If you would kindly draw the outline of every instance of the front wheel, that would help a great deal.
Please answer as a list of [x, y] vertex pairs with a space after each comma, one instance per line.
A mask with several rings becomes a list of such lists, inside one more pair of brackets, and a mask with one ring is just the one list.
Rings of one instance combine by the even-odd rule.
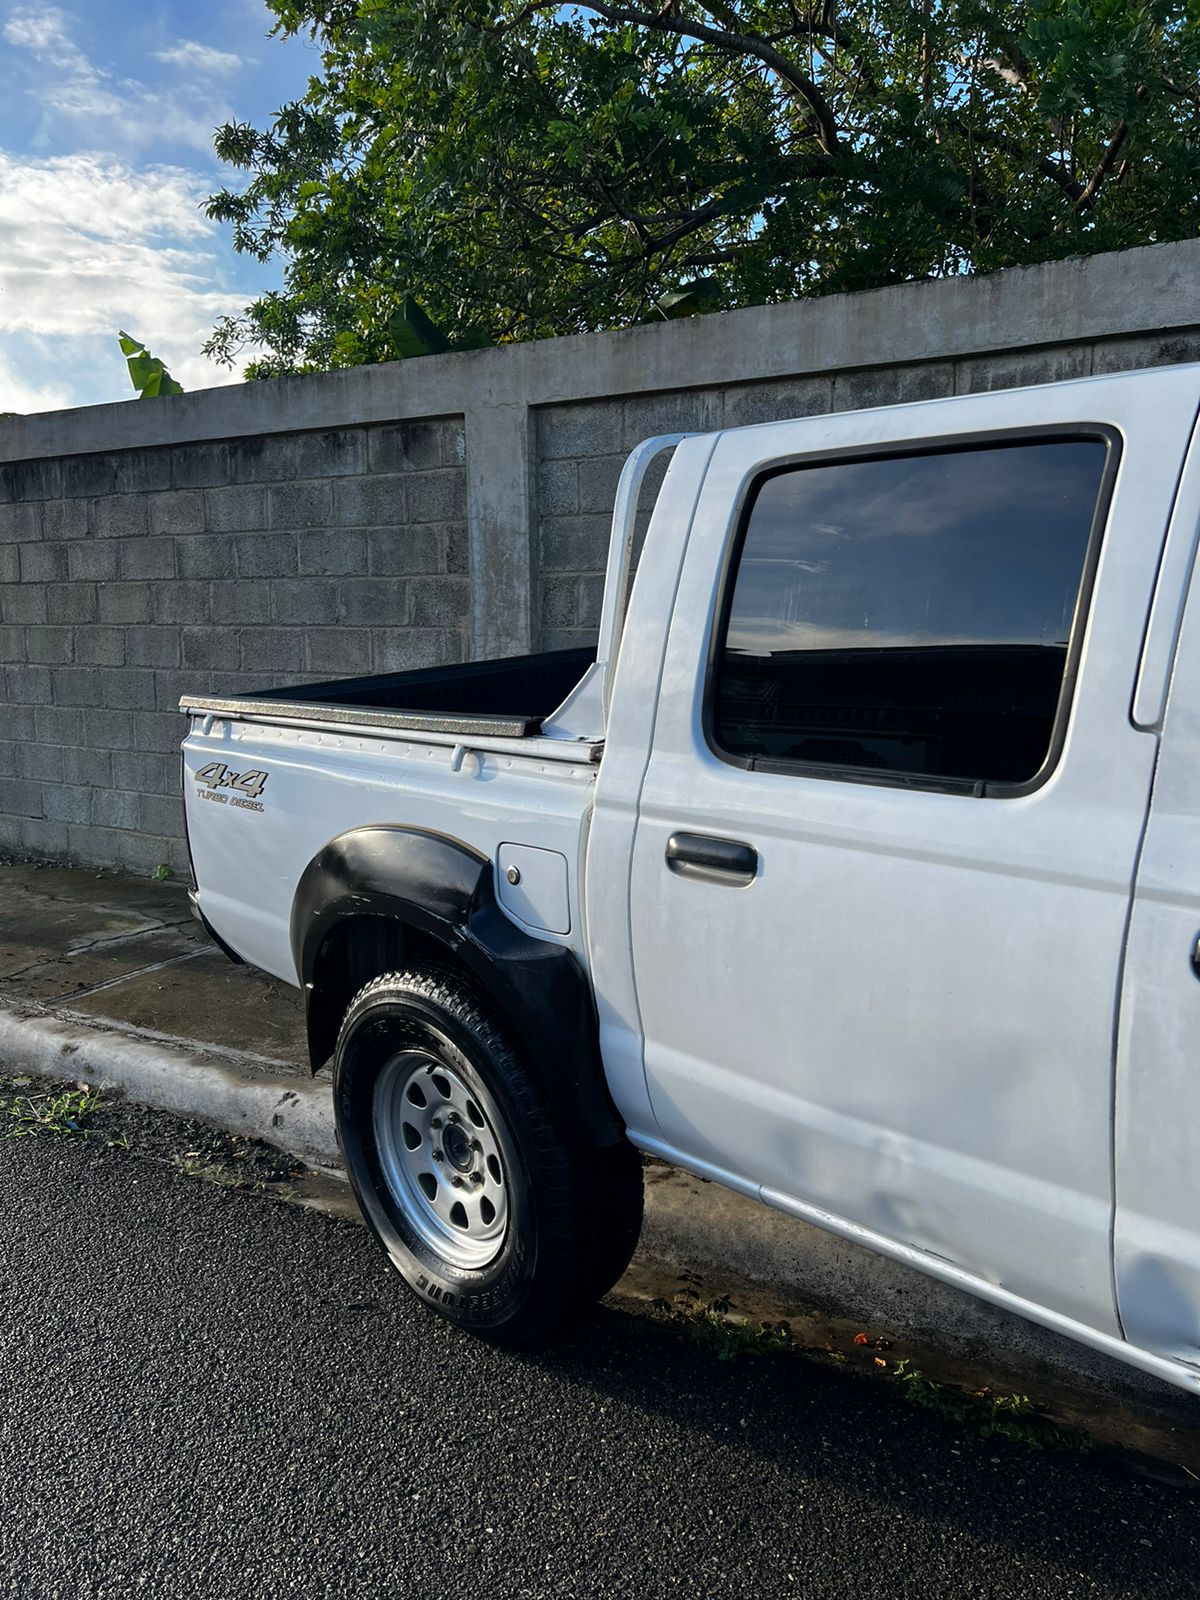
[[484, 1336], [508, 1344], [531, 1344], [545, 1337], [564, 1317], [608, 1289], [628, 1264], [640, 1225], [642, 1196], [640, 1164], [628, 1144], [600, 1153], [558, 1137], [543, 1093], [522, 1056], [475, 990], [453, 973], [416, 969], [385, 975], [368, 984], [351, 1002], [342, 1025], [336, 1053], [334, 1091], [339, 1140], [352, 1186], [366, 1219], [411, 1290], [451, 1320]]

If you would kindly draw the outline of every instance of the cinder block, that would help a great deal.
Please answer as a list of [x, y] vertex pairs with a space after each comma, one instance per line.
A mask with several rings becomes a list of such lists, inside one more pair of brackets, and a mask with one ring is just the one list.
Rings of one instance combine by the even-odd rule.
[[539, 512], [544, 516], [573, 515], [579, 512], [579, 465], [573, 460], [542, 461], [537, 474], [537, 504]]
[[[243, 670], [250, 671], [290, 674], [300, 673], [304, 666], [304, 637], [307, 630], [300, 628], [264, 628], [244, 631], [240, 636], [241, 644], [240, 666]], [[232, 662], [225, 660], [219, 664], [227, 668]]]
[[79, 720], [78, 743], [94, 750], [133, 750], [133, 713], [126, 710], [92, 710]]
[[442, 524], [439, 531], [442, 540], [444, 568], [448, 572], [468, 573], [470, 564], [470, 549], [468, 531], [464, 522]]
[[2, 779], [0, 783], [0, 811], [27, 817], [39, 818], [44, 815], [44, 798], [42, 784], [24, 779]]
[[[64, 746], [71, 750], [77, 750], [82, 742], [83, 712], [78, 708], [55, 705], [38, 705], [34, 713], [35, 736], [40, 741]], [[72, 762], [68, 760], [63, 771], [67, 781], [93, 781], [89, 778], [72, 772]], [[76, 764], [81, 767], [86, 766], [85, 758], [79, 757]]]
[[[601, 515], [611, 518], [619, 479], [626, 458], [622, 455], [594, 458], [580, 462], [578, 469], [578, 509], [581, 513]], [[551, 515], [550, 509], [539, 502], [539, 513], [544, 516]]]
[[219, 581], [211, 583], [210, 594], [211, 620], [214, 625], [228, 625], [238, 623], [264, 623], [270, 620], [270, 583], [263, 580]]
[[0, 590], [0, 619], [7, 623], [44, 623], [47, 619], [47, 607], [46, 590], [44, 586], [17, 583], [3, 586]]
[[575, 626], [580, 622], [579, 609], [579, 579], [575, 577], [554, 577], [548, 576], [542, 579], [539, 613], [542, 626]]
[[92, 822], [98, 826], [134, 830], [138, 828], [140, 816], [139, 797], [135, 792], [112, 789], [99, 789], [94, 792], [92, 802]]
[[770, 381], [729, 387], [724, 392], [724, 426], [731, 428], [826, 414], [832, 410], [832, 378], [823, 374], [812, 377]]
[[176, 489], [187, 489], [217, 487], [230, 482], [230, 447], [222, 442], [176, 446], [172, 452], [172, 486]]
[[61, 495], [61, 474], [59, 461], [54, 459], [40, 459], [22, 462], [8, 463], [0, 467], [0, 503], [14, 503], [55, 499]]
[[123, 629], [126, 659], [130, 666], [175, 668], [179, 665], [181, 646], [181, 632], [176, 626], [134, 626]]
[[169, 583], [156, 583], [151, 586], [151, 619], [157, 623], [201, 623], [209, 620], [210, 604], [210, 586], [204, 580], [176, 580]]
[[366, 444], [363, 429], [338, 429], [338, 430], [296, 434], [296, 476], [302, 479], [322, 479], [363, 473], [366, 469]]
[[[180, 635], [183, 667], [188, 668], [224, 668], [239, 661], [242, 633], [239, 629], [207, 626], [182, 628]], [[250, 637], [261, 638], [262, 630], [251, 630]]]
[[256, 533], [236, 536], [234, 542], [237, 572], [243, 577], [284, 577], [296, 575], [298, 568], [297, 534], [292, 532]]
[[[89, 787], [107, 786], [112, 780], [113, 753], [108, 751], [100, 751], [81, 746], [77, 737], [63, 741], [64, 779], [66, 783]], [[81, 718], [81, 713], [72, 711], [64, 714]], [[130, 785], [118, 785], [118, 787], [130, 787]]]
[[641, 396], [627, 400], [624, 405], [623, 446], [628, 451], [642, 441], [657, 434], [684, 432], [708, 432], [721, 428], [724, 423], [724, 395], [721, 389], [697, 389]]
[[434, 421], [412, 421], [369, 428], [367, 432], [370, 470], [374, 473], [397, 473], [434, 468], [445, 463], [444, 442], [445, 425]]
[[962, 394], [999, 390], [1087, 376], [1091, 370], [1091, 348], [1086, 345], [1035, 350], [1002, 351], [958, 360], [955, 364], [955, 393]]
[[180, 578], [230, 578], [235, 570], [235, 542], [226, 534], [181, 536], [175, 543], [175, 558]]
[[123, 452], [117, 458], [115, 464], [115, 487], [118, 493], [141, 493], [169, 490], [172, 483], [172, 462], [170, 450], [164, 448]]
[[415, 578], [408, 583], [408, 621], [412, 627], [453, 627], [463, 625], [468, 621], [470, 612], [470, 590], [465, 579], [446, 577]]
[[7, 703], [28, 706], [49, 705], [52, 700], [50, 671], [46, 666], [23, 664], [13, 664], [4, 668]]
[[274, 581], [271, 586], [272, 620], [277, 623], [316, 626], [336, 622], [338, 615], [338, 591], [336, 583], [308, 578], [304, 579], [282, 579]]
[[151, 621], [151, 590], [149, 584], [142, 582], [104, 582], [99, 585], [98, 596], [99, 618], [101, 622], [116, 624], [132, 624], [145, 623]]
[[98, 703], [109, 709], [152, 710], [156, 705], [154, 672], [148, 669], [137, 669], [127, 668], [123, 670], [90, 675], [99, 682], [100, 688]]
[[466, 514], [466, 481], [464, 472], [452, 469], [422, 473], [409, 480], [408, 495], [409, 520], [414, 523], [439, 522], [462, 519]]
[[205, 495], [207, 528], [212, 533], [238, 533], [265, 529], [267, 525], [267, 490], [257, 486], [234, 486], [208, 490]]
[[120, 540], [121, 577], [132, 579], [170, 580], [176, 576], [176, 541], [164, 536]]
[[297, 482], [274, 487], [269, 490], [268, 515], [271, 529], [296, 529], [328, 526], [332, 517], [332, 485], [322, 482]]
[[46, 502], [42, 508], [42, 521], [44, 537], [48, 540], [71, 540], [82, 539], [87, 534], [87, 506], [85, 501], [80, 499], [62, 499]]
[[139, 801], [139, 826], [143, 833], [164, 836], [178, 834], [182, 828], [181, 806], [177, 798], [142, 792]]
[[404, 524], [407, 518], [406, 478], [400, 475], [355, 478], [336, 483], [334, 493], [334, 520], [338, 526], [364, 526], [389, 527]]
[[866, 368], [837, 373], [834, 378], [832, 410], [837, 411], [873, 408], [879, 406], [923, 401], [953, 394], [955, 378], [953, 362], [928, 362], [896, 367]]
[[1175, 333], [1161, 333], [1098, 341], [1092, 348], [1092, 373], [1098, 374], [1200, 361], [1200, 330], [1185, 330]]
[[26, 503], [0, 505], [0, 542], [14, 543], [40, 539], [42, 535], [42, 507], [40, 503]]
[[125, 666], [125, 630], [118, 626], [93, 626], [79, 629], [75, 641], [75, 659], [82, 665], [114, 667]]
[[297, 476], [297, 436], [293, 434], [277, 434], [242, 439], [232, 443], [229, 448], [229, 459], [232, 482], [237, 483], [289, 482]]
[[18, 776], [52, 785], [61, 784], [63, 777], [63, 759], [61, 747], [34, 743], [24, 743], [18, 747]]
[[98, 616], [97, 587], [94, 583], [58, 583], [48, 585], [46, 591], [48, 621], [52, 623], [75, 624], [94, 622]]
[[68, 546], [61, 544], [52, 544], [43, 540], [20, 545], [9, 545], [1, 548], [16, 557], [19, 551], [19, 579], [25, 583], [50, 583], [65, 580], [68, 574]]
[[151, 532], [156, 535], [175, 536], [202, 533], [205, 529], [205, 503], [203, 490], [193, 489], [152, 495], [148, 496], [148, 513]]
[[583, 457], [618, 453], [623, 449], [624, 431], [624, 409], [621, 400], [600, 401], [545, 407], [538, 412], [537, 429], [539, 460], [567, 458], [577, 460]]
[[25, 661], [25, 629], [19, 625], [0, 625], [0, 661], [21, 662]]
[[299, 569], [301, 573], [340, 575], [345, 574], [363, 574], [367, 567], [367, 548], [365, 536], [361, 533], [340, 528], [301, 532], [298, 537]]
[[464, 646], [462, 636], [446, 630], [407, 627], [400, 629], [378, 629], [373, 631], [373, 652], [374, 670], [379, 673], [388, 673], [453, 663], [464, 659]]
[[375, 530], [367, 535], [369, 573], [381, 576], [403, 576], [414, 573], [435, 574], [443, 568], [443, 537], [437, 525], [426, 525], [421, 527]]
[[75, 629], [68, 626], [29, 626], [26, 631], [26, 654], [29, 662], [53, 665], [68, 663], [74, 659], [74, 647]]
[[[121, 541], [84, 539], [62, 547], [68, 559], [68, 574], [71, 579], [79, 581], [107, 581], [117, 577], [120, 567]], [[68, 503], [82, 505], [82, 501]]]
[[547, 571], [596, 572], [605, 569], [610, 528], [605, 517], [584, 517], [551, 519], [542, 525], [542, 566]]
[[131, 495], [112, 495], [107, 497], [88, 500], [88, 528], [93, 536], [104, 538], [131, 538], [146, 535], [149, 531], [149, 509], [146, 497]]
[[[176, 705], [172, 710], [138, 714], [132, 723], [132, 749], [165, 754], [177, 753], [186, 731], [186, 723]], [[189, 692], [204, 693], [208, 690], [200, 676], [193, 675]]]
[[45, 789], [44, 804], [47, 820], [63, 823], [87, 824], [90, 820], [92, 789], [64, 784], [59, 780]]
[[367, 674], [372, 668], [371, 638], [368, 632], [344, 627], [326, 629], [304, 629], [307, 671], [335, 676]]
[[112, 453], [98, 453], [63, 458], [60, 463], [61, 494], [67, 498], [107, 497], [117, 493], [117, 479], [120, 457]]
[[389, 578], [363, 578], [344, 580], [340, 585], [340, 603], [337, 619], [342, 625], [357, 626], [376, 624], [402, 625], [406, 614], [406, 588], [403, 581]]

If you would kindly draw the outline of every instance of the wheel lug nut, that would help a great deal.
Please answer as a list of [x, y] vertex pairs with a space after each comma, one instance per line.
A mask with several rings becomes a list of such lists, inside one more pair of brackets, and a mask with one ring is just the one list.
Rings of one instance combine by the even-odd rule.
[[453, 1111], [448, 1114], [448, 1121], [452, 1124], [456, 1125], [461, 1121], [459, 1114]]
[[482, 1145], [480, 1140], [476, 1138], [471, 1140], [470, 1147], [474, 1152], [482, 1152]]
[[442, 1118], [435, 1116], [431, 1121], [431, 1127], [435, 1130], [439, 1130], [442, 1125]]
[[459, 1176], [456, 1175], [452, 1180], [452, 1186], [456, 1188], [463, 1188], [463, 1179]]
[[483, 1175], [477, 1171], [471, 1174], [471, 1180], [473, 1184], [480, 1185], [483, 1183]]
[[443, 1161], [444, 1157], [441, 1149], [435, 1149], [433, 1152], [433, 1159], [437, 1162]]

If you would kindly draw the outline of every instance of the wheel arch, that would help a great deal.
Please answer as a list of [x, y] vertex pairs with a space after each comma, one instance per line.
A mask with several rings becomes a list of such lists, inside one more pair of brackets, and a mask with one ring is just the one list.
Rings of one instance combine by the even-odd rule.
[[531, 936], [505, 916], [496, 899], [493, 861], [457, 840], [425, 830], [382, 824], [352, 830], [333, 839], [310, 862], [298, 883], [291, 914], [291, 946], [305, 997], [310, 1066], [315, 1073], [333, 1053], [344, 1008], [366, 982], [399, 966], [431, 962], [460, 971], [479, 988], [524, 1046], [561, 1126], [599, 1147], [621, 1140], [625, 1130], [609, 1095], [600, 1055], [598, 1030], [590, 986], [580, 963], [566, 947]]

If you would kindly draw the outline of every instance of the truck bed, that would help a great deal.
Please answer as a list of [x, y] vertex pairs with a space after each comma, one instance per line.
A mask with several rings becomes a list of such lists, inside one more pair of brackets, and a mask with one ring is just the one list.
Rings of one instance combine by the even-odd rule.
[[232, 697], [186, 696], [180, 704], [185, 711], [238, 717], [350, 723], [360, 726], [491, 737], [530, 737], [539, 733], [543, 723], [564, 701], [596, 659], [594, 650], [574, 649], [485, 662], [468, 663], [284, 687]]

